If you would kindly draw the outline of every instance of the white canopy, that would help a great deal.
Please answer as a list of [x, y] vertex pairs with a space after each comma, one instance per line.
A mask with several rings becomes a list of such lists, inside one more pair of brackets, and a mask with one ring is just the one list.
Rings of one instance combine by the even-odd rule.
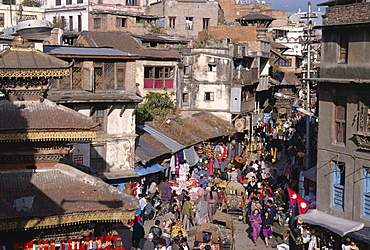
[[348, 233], [356, 231], [361, 229], [364, 227], [364, 223], [362, 223], [355, 221], [340, 218], [315, 209], [310, 209], [307, 213], [303, 214], [297, 216], [298, 219], [303, 221], [306, 223], [316, 225], [323, 227], [324, 227], [337, 234], [343, 237], [345, 235]]

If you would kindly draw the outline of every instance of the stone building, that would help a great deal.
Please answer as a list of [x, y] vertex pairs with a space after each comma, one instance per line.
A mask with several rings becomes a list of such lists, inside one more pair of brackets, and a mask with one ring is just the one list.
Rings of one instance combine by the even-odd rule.
[[319, 101], [319, 120], [317, 180], [317, 190], [321, 190], [317, 195], [317, 208], [325, 213], [342, 218], [363, 222], [366, 226], [370, 226], [370, 148], [370, 95], [370, 63], [370, 25], [369, 21], [370, 5], [368, 1], [328, 1], [319, 5], [326, 6], [326, 19], [322, 27], [322, 44], [321, 77], [316, 79], [320, 90]]
[[222, 13], [218, 1], [194, 0], [165, 0], [150, 4], [150, 14], [156, 16], [164, 16], [164, 28], [166, 29], [166, 33], [172, 35], [184, 36], [188, 38], [196, 38], [198, 35], [198, 31], [207, 30], [209, 26], [214, 26], [219, 24], [221, 19]]

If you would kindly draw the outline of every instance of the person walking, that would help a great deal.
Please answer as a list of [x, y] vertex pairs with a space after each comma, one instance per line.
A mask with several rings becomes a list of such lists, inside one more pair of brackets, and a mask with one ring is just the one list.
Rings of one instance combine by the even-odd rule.
[[159, 226], [161, 221], [157, 220], [155, 221], [155, 225], [151, 227], [149, 232], [153, 234], [154, 237], [153, 242], [156, 246], [157, 245], [159, 241], [162, 237], [162, 230]]
[[149, 239], [144, 242], [142, 250], [154, 250], [155, 248], [155, 246], [153, 242], [154, 237], [152, 233], [149, 233], [148, 238]]
[[135, 250], [136, 249], [139, 247], [140, 240], [145, 237], [145, 233], [144, 226], [143, 228], [141, 221], [140, 223], [136, 217], [135, 218], [133, 226], [132, 241], [132, 246]]
[[268, 245], [268, 239], [273, 236], [272, 235], [273, 219], [271, 216], [268, 211], [264, 211], [262, 216], [262, 220], [261, 227], [264, 238], [264, 240], [267, 247]]
[[259, 235], [261, 231], [261, 226], [262, 220], [260, 215], [260, 211], [258, 209], [254, 209], [252, 213], [249, 217], [250, 227], [251, 225], [252, 230], [251, 234], [253, 242], [255, 245], [256, 247]]
[[185, 197], [185, 202], [184, 202], [182, 210], [183, 216], [183, 220], [184, 230], [185, 228], [188, 232], [189, 228], [190, 230], [191, 220], [194, 216], [194, 212], [192, 208], [192, 206], [190, 202], [190, 197], [188, 196]]
[[216, 192], [214, 191], [214, 187], [211, 187], [211, 190], [207, 195], [206, 199], [208, 207], [208, 212], [209, 220], [216, 212], [216, 205], [218, 196]]

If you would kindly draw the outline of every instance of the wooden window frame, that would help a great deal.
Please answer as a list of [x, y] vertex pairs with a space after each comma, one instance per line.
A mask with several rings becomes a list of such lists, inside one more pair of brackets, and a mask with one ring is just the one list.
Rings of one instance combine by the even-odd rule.
[[339, 47], [339, 52], [338, 63], [348, 63], [348, 53], [349, 39], [348, 35], [339, 35], [338, 43]]
[[335, 143], [342, 144], [344, 145], [346, 141], [346, 116], [347, 102], [346, 97], [334, 97], [334, 139]]

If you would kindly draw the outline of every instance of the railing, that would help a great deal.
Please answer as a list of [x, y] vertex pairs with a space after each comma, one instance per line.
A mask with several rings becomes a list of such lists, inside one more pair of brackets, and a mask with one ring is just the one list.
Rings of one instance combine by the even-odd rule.
[[258, 70], [257, 68], [253, 68], [249, 70], [235, 70], [234, 77], [234, 81], [240, 83], [242, 83], [246, 85], [252, 84], [253, 82], [258, 81]]
[[246, 101], [242, 101], [241, 104], [241, 113], [245, 112], [249, 112], [254, 110], [255, 106], [255, 98], [252, 98]]
[[363, 202], [363, 217], [370, 218], [370, 193], [364, 193]]

